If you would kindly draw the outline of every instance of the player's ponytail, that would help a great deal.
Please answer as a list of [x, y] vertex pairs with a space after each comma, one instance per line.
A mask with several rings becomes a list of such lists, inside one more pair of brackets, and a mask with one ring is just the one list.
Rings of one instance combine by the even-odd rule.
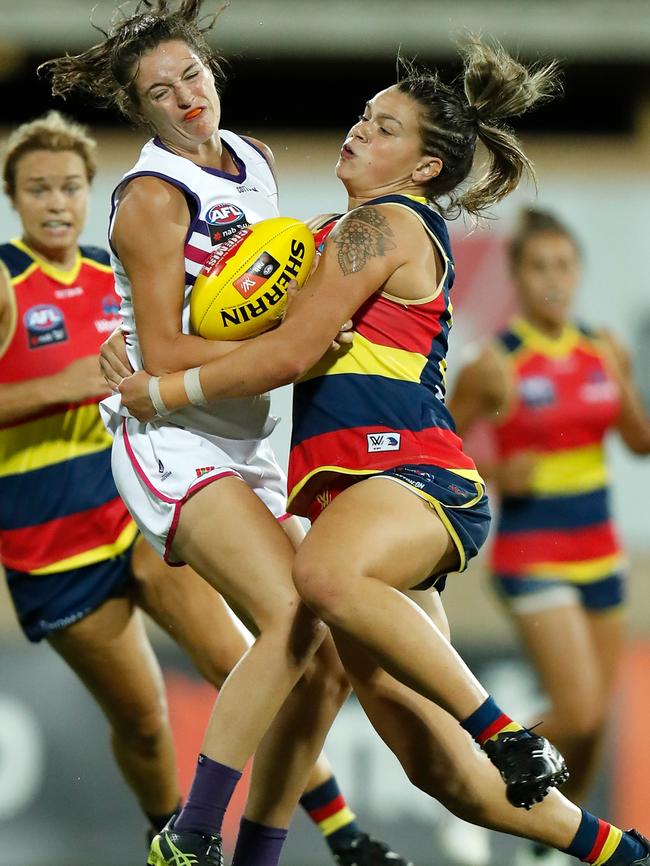
[[[489, 44], [476, 37], [469, 37], [461, 51], [464, 62], [464, 72], [460, 82], [445, 85], [436, 73], [421, 69], [405, 61], [399, 61], [404, 74], [395, 87], [418, 101], [421, 110], [419, 120], [424, 154], [439, 156], [443, 164], [440, 174], [426, 184], [424, 191], [429, 199], [436, 202], [445, 215], [451, 216], [463, 210], [476, 217], [516, 188], [524, 171], [534, 176], [533, 167], [513, 132], [502, 124], [504, 119], [522, 114], [544, 99], [549, 98], [559, 89], [557, 63], [529, 68], [515, 60], [499, 44]], [[458, 188], [471, 173], [478, 139], [484, 144], [488, 153], [488, 167], [483, 177], [462, 192]]]
[[535, 175], [531, 161], [524, 152], [515, 134], [500, 123], [505, 119], [523, 114], [542, 101], [551, 97], [558, 89], [557, 63], [528, 68], [507, 54], [500, 45], [490, 46], [473, 36], [463, 50], [465, 65], [463, 84], [469, 108], [476, 114], [477, 135], [487, 149], [489, 160], [488, 169], [481, 179], [464, 193], [459, 201], [464, 210], [476, 214], [503, 198], [516, 188], [525, 171], [534, 179]]
[[99, 43], [77, 56], [66, 55], [46, 62], [39, 67], [38, 72], [51, 75], [53, 94], [65, 98], [74, 92], [84, 93], [101, 105], [115, 106], [126, 116], [133, 120], [140, 120], [139, 103], [134, 83], [140, 57], [162, 43], [176, 40], [185, 41], [212, 70], [218, 90], [225, 81], [223, 62], [208, 46], [205, 35], [214, 25], [220, 13], [229, 4], [223, 3], [217, 12], [202, 19], [201, 10], [204, 0], [181, 0], [173, 11], [168, 0], [138, 0], [133, 13], [126, 17], [121, 6], [116, 9], [108, 32], [94, 25], [105, 38]]

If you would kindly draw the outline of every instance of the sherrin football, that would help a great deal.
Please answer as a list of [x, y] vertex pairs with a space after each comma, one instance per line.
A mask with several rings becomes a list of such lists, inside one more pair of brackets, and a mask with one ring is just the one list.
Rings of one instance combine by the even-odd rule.
[[243, 228], [222, 243], [207, 259], [193, 286], [190, 298], [190, 316], [193, 331], [204, 338], [215, 340], [239, 340], [258, 335], [274, 326], [282, 315], [286, 304], [288, 284], [293, 278], [301, 287], [309, 275], [315, 253], [313, 237], [307, 226], [299, 220], [286, 217], [274, 217]]

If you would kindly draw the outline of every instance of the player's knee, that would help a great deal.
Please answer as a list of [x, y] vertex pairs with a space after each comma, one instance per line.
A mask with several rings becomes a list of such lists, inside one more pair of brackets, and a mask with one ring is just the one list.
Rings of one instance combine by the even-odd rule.
[[338, 569], [334, 569], [329, 563], [318, 560], [310, 556], [302, 556], [299, 551], [294, 562], [293, 575], [294, 582], [299, 593], [306, 605], [317, 615], [330, 624], [336, 624], [338, 614], [344, 598], [340, 581], [340, 574]]
[[122, 713], [111, 718], [113, 736], [129, 749], [146, 758], [154, 757], [159, 751], [163, 742], [167, 740], [170, 734], [169, 722], [166, 703], [162, 699], [146, 708], [134, 705], [132, 712]]

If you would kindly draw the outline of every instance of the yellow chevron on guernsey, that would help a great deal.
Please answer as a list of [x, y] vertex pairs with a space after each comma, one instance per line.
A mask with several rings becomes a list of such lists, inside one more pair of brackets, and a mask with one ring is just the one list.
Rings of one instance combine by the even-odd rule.
[[5, 428], [0, 437], [0, 478], [36, 470], [111, 448], [112, 438], [105, 428], [97, 411], [97, 405], [93, 403], [42, 418]]
[[387, 378], [418, 383], [428, 359], [424, 355], [407, 350], [384, 346], [371, 341], [355, 332], [352, 347], [343, 353], [330, 351], [303, 377], [302, 381], [326, 375], [346, 374], [377, 375]]
[[604, 487], [609, 481], [602, 443], [547, 453], [538, 455], [532, 477], [532, 493], [536, 495], [570, 495], [590, 492]]
[[41, 575], [51, 574], [83, 567], [118, 556], [128, 549], [134, 541], [138, 533], [137, 525], [131, 520], [114, 542], [102, 545], [72, 556], [45, 567], [31, 570], [30, 574]]
[[573, 583], [589, 583], [623, 569], [626, 565], [626, 557], [619, 552], [611, 555], [578, 562], [543, 562], [524, 568], [527, 576], [533, 575], [540, 579], [547, 578], [551, 580], [564, 579]]

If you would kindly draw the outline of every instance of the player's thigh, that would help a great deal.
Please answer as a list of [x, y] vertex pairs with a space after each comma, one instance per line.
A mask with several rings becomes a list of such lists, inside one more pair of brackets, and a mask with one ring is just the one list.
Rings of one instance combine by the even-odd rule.
[[423, 499], [402, 485], [385, 478], [377, 478], [357, 483], [343, 491], [316, 520], [296, 554], [295, 574], [299, 583], [312, 580], [345, 580], [355, 573], [374, 578], [400, 589], [408, 589], [424, 581], [433, 574], [458, 569], [459, 559], [457, 550], [447, 530], [435, 510]]
[[603, 702], [604, 686], [600, 663], [594, 645], [587, 615], [577, 599], [559, 606], [528, 613], [514, 613], [514, 618], [521, 636], [555, 712], [568, 722], [589, 727], [598, 722]]
[[50, 645], [67, 663], [93, 695], [113, 724], [127, 728], [130, 724], [140, 731], [156, 732], [165, 716], [165, 692], [161, 670], [146, 633], [141, 616], [128, 598], [114, 598], [107, 601], [83, 619], [48, 638]]
[[144, 539], [140, 539], [134, 551], [132, 563], [134, 576], [133, 599], [177, 643], [183, 648], [203, 677], [217, 687], [221, 686], [226, 677], [248, 648], [250, 636], [228, 607], [221, 595], [209, 584], [188, 566], [172, 567], [166, 564]]
[[188, 563], [224, 596], [240, 618], [253, 629], [261, 631], [278, 621], [294, 618], [299, 602], [291, 577], [294, 548], [287, 535], [264, 504], [239, 478], [227, 477], [207, 486], [196, 493], [183, 505], [174, 541], [174, 554]]

